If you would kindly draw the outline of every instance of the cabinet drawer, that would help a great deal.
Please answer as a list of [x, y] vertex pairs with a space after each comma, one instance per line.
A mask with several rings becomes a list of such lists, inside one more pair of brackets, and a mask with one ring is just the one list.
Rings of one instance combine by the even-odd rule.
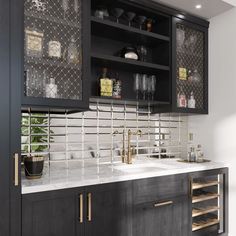
[[187, 174], [185, 175], [186, 174], [182, 175], [176, 175], [161, 177], [152, 178], [137, 180], [133, 182], [133, 200], [134, 204], [138, 204], [148, 202], [157, 201], [161, 201], [161, 200], [180, 196], [185, 195], [189, 193], [189, 179]]

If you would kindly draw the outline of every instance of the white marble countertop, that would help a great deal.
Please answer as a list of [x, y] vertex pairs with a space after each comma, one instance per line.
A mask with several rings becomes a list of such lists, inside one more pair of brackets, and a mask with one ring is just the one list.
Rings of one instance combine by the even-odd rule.
[[223, 163], [210, 162], [202, 163], [183, 163], [179, 162], [175, 159], [162, 159], [162, 160], [151, 158], [146, 160], [136, 160], [134, 164], [130, 165], [124, 164], [102, 164], [98, 165], [94, 164], [86, 165], [82, 163], [73, 163], [69, 168], [63, 163], [57, 163], [50, 166], [50, 170], [46, 165], [44, 169], [44, 174], [41, 179], [35, 180], [27, 180], [22, 173], [22, 194], [26, 194], [40, 192], [63, 189], [86, 186], [108, 183], [125, 181], [146, 178], [178, 174], [194, 172], [207, 170], [227, 167], [227, 165]]

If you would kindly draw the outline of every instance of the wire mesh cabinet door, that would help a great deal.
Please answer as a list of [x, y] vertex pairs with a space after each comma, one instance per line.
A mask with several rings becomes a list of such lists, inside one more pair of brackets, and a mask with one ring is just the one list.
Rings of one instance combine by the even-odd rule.
[[173, 79], [172, 94], [172, 102], [174, 110], [180, 112], [207, 114], [208, 112], [208, 28], [182, 20], [178, 18], [173, 18], [172, 37], [173, 48], [172, 55], [172, 75]]
[[24, 58], [23, 95], [23, 105], [28, 106], [36, 106], [66, 108], [75, 108], [84, 110], [88, 107], [89, 99], [89, 68], [90, 29], [89, 19], [90, 11], [90, 1], [84, 0], [57, 0], [53, 1], [45, 0], [22, 0], [24, 5]]

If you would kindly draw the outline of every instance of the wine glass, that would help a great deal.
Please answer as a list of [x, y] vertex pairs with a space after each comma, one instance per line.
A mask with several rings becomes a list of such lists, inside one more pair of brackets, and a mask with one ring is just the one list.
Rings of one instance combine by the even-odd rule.
[[62, 0], [62, 8], [64, 12], [64, 20], [66, 18], [66, 14], [69, 8], [69, 0]]
[[135, 18], [136, 14], [137, 13], [131, 12], [127, 12], [126, 15], [126, 17], [129, 23], [129, 27], [131, 27], [131, 23], [134, 18]]
[[147, 17], [145, 16], [137, 16], [137, 21], [139, 25], [140, 30], [142, 30], [142, 27], [144, 23], [147, 19]]
[[114, 8], [112, 11], [112, 13], [115, 17], [116, 18], [116, 22], [119, 23], [119, 19], [124, 12], [125, 11], [121, 8]]
[[157, 79], [155, 75], [153, 75], [149, 77], [149, 84], [151, 97], [152, 101], [154, 100], [154, 96], [156, 89], [156, 83]]
[[143, 94], [143, 100], [146, 100], [146, 94], [148, 90], [148, 78], [147, 74], [143, 74], [142, 76], [141, 85], [141, 91]]
[[134, 90], [136, 93], [136, 98], [138, 101], [139, 97], [139, 92], [141, 89], [141, 75], [137, 73], [135, 74], [134, 75]]

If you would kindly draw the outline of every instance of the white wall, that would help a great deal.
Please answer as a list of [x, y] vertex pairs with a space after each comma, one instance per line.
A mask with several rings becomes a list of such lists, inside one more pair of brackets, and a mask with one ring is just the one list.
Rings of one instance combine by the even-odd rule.
[[229, 164], [230, 168], [230, 236], [235, 236], [236, 234], [235, 216], [236, 208], [236, 8], [214, 18], [210, 22], [210, 33], [209, 44], [210, 48], [209, 59], [210, 63], [209, 65], [210, 85], [209, 83], [210, 114], [207, 116], [189, 117], [189, 128], [195, 135], [195, 142], [202, 144], [207, 158], [217, 161], [223, 161]]

